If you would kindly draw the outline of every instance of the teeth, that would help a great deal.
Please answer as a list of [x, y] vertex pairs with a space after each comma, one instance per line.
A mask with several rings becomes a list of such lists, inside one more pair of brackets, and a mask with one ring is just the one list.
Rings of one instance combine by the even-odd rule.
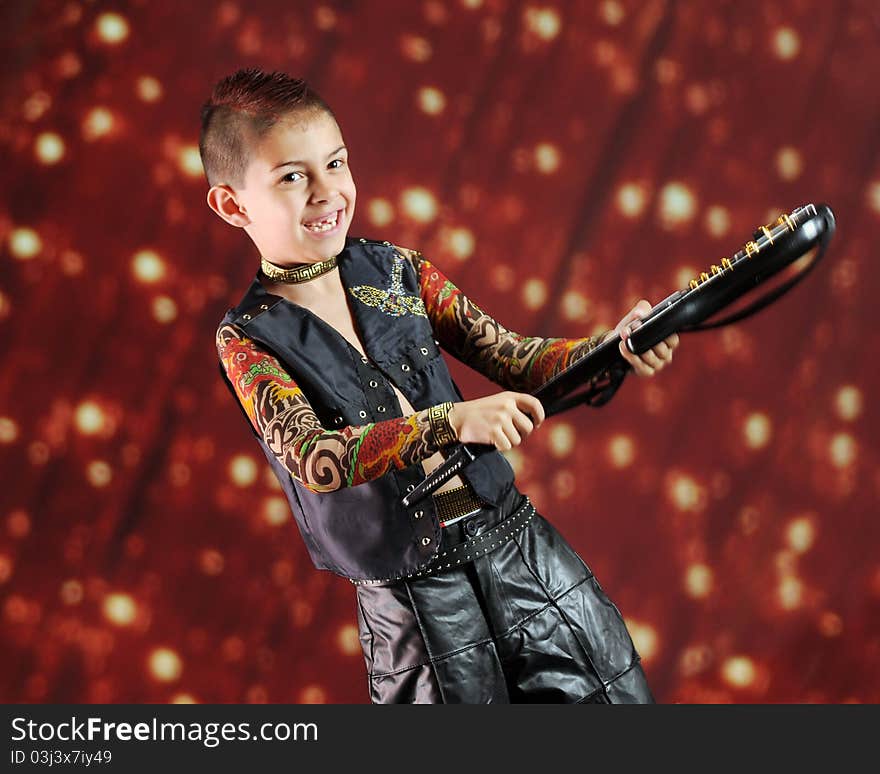
[[338, 211], [328, 218], [321, 221], [302, 225], [309, 230], [320, 232], [330, 230], [336, 226], [338, 218]]

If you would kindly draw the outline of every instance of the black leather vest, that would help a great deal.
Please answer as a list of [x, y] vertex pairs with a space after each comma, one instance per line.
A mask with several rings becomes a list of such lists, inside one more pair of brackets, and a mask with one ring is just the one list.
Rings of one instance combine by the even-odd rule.
[[[330, 429], [386, 420], [404, 415], [391, 384], [404, 395], [416, 411], [447, 401], [457, 402], [463, 399], [449, 372], [420, 299], [418, 281], [414, 267], [388, 243], [348, 237], [344, 250], [338, 255], [338, 270], [367, 359], [363, 357], [340, 333], [309, 310], [265, 290], [257, 274], [241, 302], [224, 316], [223, 323], [231, 323], [276, 356], [297, 382], [324, 427]], [[424, 469], [418, 463], [401, 470], [395, 469], [371, 481], [325, 493], [313, 492], [292, 477], [258, 434], [254, 432], [285, 492], [314, 566], [354, 579], [397, 578], [427, 564], [439, 552], [440, 528], [431, 497], [408, 509], [401, 504], [401, 497], [424, 478]], [[483, 499], [497, 506], [514, 482], [513, 470], [501, 453], [495, 452], [480, 457], [459, 473]], [[235, 395], [221, 364], [220, 369], [229, 388]]]

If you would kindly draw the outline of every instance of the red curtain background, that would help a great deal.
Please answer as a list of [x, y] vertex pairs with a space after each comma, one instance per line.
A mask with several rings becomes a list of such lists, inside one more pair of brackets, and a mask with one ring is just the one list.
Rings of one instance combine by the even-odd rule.
[[[351, 584], [311, 566], [281, 492], [217, 371], [213, 331], [254, 275], [258, 257], [251, 240], [210, 212], [197, 149], [199, 107], [219, 78], [245, 65], [281, 69], [310, 80], [338, 114], [359, 189], [355, 234], [418, 248], [505, 326], [528, 335], [582, 336], [611, 328], [640, 297], [655, 303], [742, 246], [756, 227], [804, 203], [828, 202], [839, 226], [825, 261], [789, 295], [756, 317], [722, 330], [684, 336], [671, 366], [649, 380], [630, 376], [610, 405], [557, 415], [510, 455], [519, 486], [576, 547], [625, 616], [659, 702], [877, 702], [880, 698], [880, 556], [877, 394], [880, 344], [874, 313], [880, 273], [871, 255], [880, 217], [880, 104], [874, 74], [880, 71], [880, 13], [872, 2], [750, 2], [439, 0], [372, 2], [87, 2], [47, 0], [3, 4], [0, 135], [5, 157], [0, 212], [0, 461], [0, 699], [9, 702], [367, 702]], [[447, 357], [467, 398], [499, 389]]]

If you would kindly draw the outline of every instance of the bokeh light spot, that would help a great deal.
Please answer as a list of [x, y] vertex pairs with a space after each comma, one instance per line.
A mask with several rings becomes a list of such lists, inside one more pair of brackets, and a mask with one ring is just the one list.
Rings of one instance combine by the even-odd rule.
[[438, 208], [436, 200], [434, 196], [428, 189], [421, 187], [413, 187], [405, 190], [402, 195], [402, 208], [405, 214], [414, 220], [421, 223], [425, 223], [429, 222], [435, 218], [437, 214]]
[[386, 198], [373, 198], [368, 202], [367, 209], [368, 218], [372, 224], [378, 227], [382, 227], [391, 223], [394, 218], [394, 207]]
[[629, 435], [620, 433], [612, 436], [608, 445], [608, 456], [612, 466], [618, 469], [626, 468], [632, 464], [635, 456], [635, 444], [633, 438]]
[[867, 205], [876, 213], [880, 214], [880, 181], [874, 181], [868, 184], [866, 192]]
[[9, 444], [14, 442], [18, 437], [19, 432], [17, 424], [12, 418], [3, 416], [4, 417], [0, 417], [0, 443]]
[[15, 259], [22, 260], [27, 260], [36, 256], [42, 249], [42, 241], [36, 231], [30, 228], [24, 227], [13, 228], [8, 239], [9, 249]]
[[835, 637], [841, 634], [843, 627], [843, 622], [841, 617], [837, 614], [831, 611], [824, 611], [819, 618], [818, 624], [820, 633], [826, 637]]
[[95, 435], [101, 432], [105, 427], [107, 422], [107, 418], [100, 405], [93, 401], [88, 400], [80, 403], [77, 407], [74, 414], [74, 422], [78, 431], [84, 435]]
[[418, 63], [423, 63], [429, 60], [432, 55], [432, 48], [429, 42], [424, 38], [413, 35], [402, 35], [400, 43], [401, 51], [404, 57]]
[[659, 649], [659, 636], [656, 628], [652, 625], [626, 618], [625, 624], [630, 634], [636, 649], [642, 658], [646, 663], [656, 657]]
[[767, 414], [760, 412], [753, 412], [744, 421], [742, 430], [745, 442], [748, 447], [752, 449], [759, 449], [764, 447], [769, 443], [772, 433], [772, 427], [770, 419]]
[[111, 482], [113, 474], [111, 466], [105, 460], [93, 460], [87, 465], [86, 472], [87, 479], [91, 485], [97, 488], [102, 488], [106, 486]]
[[434, 87], [421, 87], [417, 93], [417, 104], [423, 112], [429, 115], [439, 115], [444, 111], [446, 104], [446, 98], [442, 91]]
[[805, 553], [813, 544], [816, 537], [816, 528], [812, 517], [805, 515], [793, 519], [788, 523], [785, 534], [787, 542], [791, 549], [798, 553]]
[[615, 199], [616, 205], [620, 212], [627, 217], [632, 218], [638, 217], [644, 211], [647, 201], [647, 192], [644, 185], [634, 182], [624, 184], [619, 187]]
[[800, 49], [800, 39], [798, 34], [793, 28], [785, 26], [777, 29], [773, 37], [772, 50], [777, 57], [782, 60], [790, 60], [797, 56]]
[[154, 319], [158, 322], [163, 324], [167, 324], [173, 321], [177, 316], [177, 305], [173, 299], [165, 295], [161, 295], [154, 298], [152, 304], [152, 311]]
[[87, 113], [82, 125], [82, 131], [84, 138], [88, 141], [93, 141], [109, 134], [113, 129], [115, 125], [115, 119], [113, 114], [109, 109], [102, 107], [94, 107]]
[[137, 79], [136, 88], [136, 93], [141, 100], [148, 103], [157, 101], [162, 97], [163, 91], [161, 83], [155, 78], [151, 76], [143, 76]]
[[535, 148], [534, 155], [536, 168], [543, 174], [550, 174], [554, 172], [558, 169], [560, 161], [560, 156], [559, 151], [556, 146], [551, 143], [544, 142], [538, 144]]
[[201, 179], [204, 175], [204, 169], [202, 164], [198, 147], [194, 145], [185, 145], [180, 148], [177, 157], [178, 166], [183, 173], [192, 178]]
[[667, 476], [667, 496], [675, 507], [684, 511], [699, 511], [705, 506], [705, 493], [700, 485], [692, 476], [682, 473], [672, 473]]
[[621, 3], [616, 0], [605, 0], [600, 4], [599, 11], [601, 19], [610, 26], [616, 26], [620, 24], [625, 17], [625, 11]]
[[264, 499], [263, 515], [266, 522], [273, 526], [278, 526], [287, 522], [290, 517], [290, 508], [287, 502], [283, 497], [271, 496]]
[[777, 598], [781, 607], [787, 610], [792, 610], [798, 608], [801, 604], [803, 597], [803, 585], [799, 578], [792, 574], [787, 574], [782, 577], [777, 588]]
[[10, 536], [16, 539], [24, 538], [31, 532], [31, 520], [29, 514], [24, 510], [19, 508], [12, 511], [7, 518], [7, 530]]
[[547, 286], [543, 279], [531, 278], [524, 283], [522, 291], [522, 298], [525, 305], [528, 309], [534, 310], [543, 306], [547, 298]]
[[36, 159], [41, 163], [47, 165], [55, 164], [63, 158], [65, 151], [65, 145], [61, 136], [54, 132], [43, 132], [36, 137], [34, 145], [34, 151]]
[[558, 422], [551, 429], [549, 435], [549, 446], [551, 454], [555, 457], [560, 458], [564, 458], [571, 454], [575, 444], [575, 432], [572, 426], [566, 422]]
[[841, 419], [848, 421], [852, 421], [858, 418], [862, 412], [863, 404], [862, 392], [859, 388], [853, 385], [847, 385], [840, 388], [835, 395], [834, 404], [836, 412]]
[[130, 624], [135, 620], [137, 613], [137, 606], [134, 599], [130, 595], [118, 592], [109, 594], [105, 597], [103, 605], [103, 615], [112, 623], [119, 626], [126, 626]]
[[561, 300], [563, 315], [570, 320], [581, 320], [586, 317], [590, 307], [588, 299], [581, 293], [575, 290], [570, 290], [565, 292]]
[[848, 433], [837, 433], [832, 438], [829, 445], [829, 456], [832, 464], [838, 468], [844, 468], [852, 465], [855, 461], [857, 454], [857, 444], [854, 438]]
[[256, 479], [258, 471], [257, 465], [254, 459], [247, 455], [236, 455], [230, 461], [228, 470], [230, 478], [235, 485], [242, 487], [250, 486]]
[[323, 704], [327, 703], [327, 694], [323, 687], [315, 684], [307, 685], [300, 693], [299, 703], [304, 704]]
[[802, 171], [803, 165], [801, 154], [794, 148], [790, 146], [782, 147], [777, 153], [775, 161], [778, 174], [784, 181], [792, 181], [799, 177]]
[[725, 207], [717, 205], [713, 205], [706, 210], [705, 221], [705, 225], [708, 232], [711, 236], [717, 238], [724, 237], [728, 232], [730, 228], [730, 216], [728, 211]]
[[746, 656], [735, 656], [727, 659], [723, 662], [721, 669], [722, 679], [731, 686], [737, 688], [744, 688], [749, 686], [755, 681], [756, 675], [756, 670], [753, 660]]
[[337, 636], [337, 644], [341, 652], [346, 655], [354, 655], [362, 653], [360, 643], [358, 630], [356, 626], [349, 624], [345, 624], [339, 630]]
[[524, 11], [525, 22], [527, 29], [541, 39], [547, 41], [551, 40], [557, 36], [561, 28], [561, 21], [559, 15], [555, 9], [548, 7], [539, 8], [533, 7], [529, 7]]
[[703, 563], [693, 563], [687, 567], [685, 575], [685, 588], [688, 595], [694, 598], [705, 598], [711, 593], [713, 585], [713, 573], [711, 568], [707, 565]]
[[199, 565], [202, 572], [209, 576], [216, 576], [223, 572], [225, 562], [223, 556], [220, 552], [214, 549], [204, 549], [200, 554], [199, 561]]
[[696, 212], [697, 204], [695, 195], [689, 187], [682, 182], [670, 182], [663, 187], [660, 192], [659, 207], [660, 221], [662, 226], [667, 229], [671, 229], [686, 223], [692, 219]]
[[173, 649], [165, 647], [154, 648], [149, 655], [148, 660], [148, 668], [149, 672], [153, 678], [161, 682], [170, 682], [178, 679], [182, 673], [183, 667], [183, 663], [180, 657]]
[[474, 251], [475, 247], [475, 241], [473, 233], [467, 227], [458, 227], [449, 229], [444, 232], [444, 239], [446, 246], [449, 250], [457, 259], [462, 261], [470, 258]]
[[118, 13], [110, 12], [100, 13], [95, 22], [95, 27], [99, 38], [102, 42], [113, 45], [121, 43], [128, 37], [129, 31], [129, 25], [126, 19]]
[[75, 605], [80, 603], [84, 596], [84, 590], [81, 582], [74, 579], [63, 581], [60, 590], [60, 598], [65, 605]]
[[166, 271], [166, 265], [162, 258], [154, 251], [149, 249], [140, 250], [133, 256], [131, 265], [133, 275], [138, 281], [149, 284], [157, 282], [165, 277]]

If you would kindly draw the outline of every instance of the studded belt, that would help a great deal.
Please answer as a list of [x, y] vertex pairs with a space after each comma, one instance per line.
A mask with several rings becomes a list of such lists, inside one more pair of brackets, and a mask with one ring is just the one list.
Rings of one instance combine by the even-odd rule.
[[463, 542], [441, 551], [432, 561], [417, 571], [413, 571], [397, 578], [370, 580], [349, 579], [353, 585], [376, 585], [409, 578], [430, 576], [474, 560], [489, 553], [496, 548], [508, 542], [530, 522], [535, 514], [535, 508], [528, 498], [524, 496], [524, 502], [504, 520], [482, 534], [476, 535]]

